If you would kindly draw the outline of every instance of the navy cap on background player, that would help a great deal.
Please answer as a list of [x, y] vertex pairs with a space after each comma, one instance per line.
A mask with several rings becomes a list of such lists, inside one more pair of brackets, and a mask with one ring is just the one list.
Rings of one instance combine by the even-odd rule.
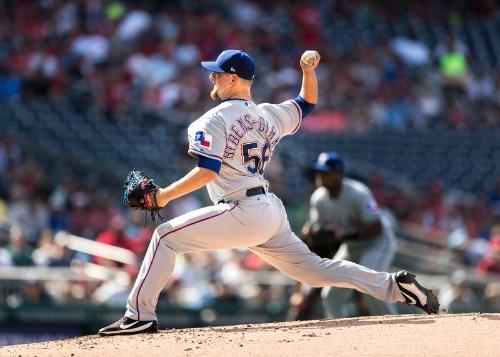
[[243, 51], [230, 49], [222, 52], [215, 61], [207, 61], [201, 62], [202, 67], [212, 72], [223, 73], [229, 73], [236, 74], [240, 77], [247, 80], [252, 80], [255, 73], [255, 65], [252, 57]]
[[313, 171], [329, 172], [334, 171], [344, 172], [344, 163], [341, 156], [337, 152], [333, 151], [328, 152], [320, 153], [313, 167]]

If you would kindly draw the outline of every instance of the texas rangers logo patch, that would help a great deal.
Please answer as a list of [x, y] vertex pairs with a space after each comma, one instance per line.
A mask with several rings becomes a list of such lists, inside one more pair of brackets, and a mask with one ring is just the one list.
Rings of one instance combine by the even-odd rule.
[[209, 149], [211, 148], [212, 140], [212, 136], [208, 134], [207, 134], [203, 131], [199, 131], [195, 133], [194, 143], [199, 142], [201, 146]]

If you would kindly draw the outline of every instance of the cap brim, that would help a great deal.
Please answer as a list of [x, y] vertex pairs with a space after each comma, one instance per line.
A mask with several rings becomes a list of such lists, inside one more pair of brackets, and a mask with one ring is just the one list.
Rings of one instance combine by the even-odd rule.
[[330, 166], [325, 164], [321, 164], [316, 162], [312, 167], [311, 170], [314, 172], [327, 172], [325, 173], [333, 172], [337, 172], [344, 173], [344, 169], [341, 167], [336, 166], [338, 165]]
[[312, 171], [317, 172], [317, 171], [324, 172], [330, 172], [334, 170], [336, 170], [326, 165], [318, 164], [320, 163], [315, 163], [312, 168]]
[[205, 69], [211, 72], [223, 73], [225, 71], [219, 67], [216, 63], [217, 62], [209, 61], [203, 61], [205, 62], [201, 62], [201, 66]]

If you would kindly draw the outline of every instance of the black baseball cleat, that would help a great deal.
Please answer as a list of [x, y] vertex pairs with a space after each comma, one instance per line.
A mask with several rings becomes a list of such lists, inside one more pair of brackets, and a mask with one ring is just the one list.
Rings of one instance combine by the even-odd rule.
[[154, 333], [158, 332], [158, 325], [157, 321], [140, 321], [131, 319], [127, 317], [123, 317], [115, 322], [103, 328], [98, 331], [98, 335], [102, 336], [119, 335], [129, 334], [148, 333]]
[[399, 288], [408, 305], [414, 305], [429, 314], [437, 314], [439, 309], [439, 301], [435, 294], [430, 290], [425, 288], [418, 283], [415, 277], [415, 275], [403, 270], [396, 273], [395, 278]]

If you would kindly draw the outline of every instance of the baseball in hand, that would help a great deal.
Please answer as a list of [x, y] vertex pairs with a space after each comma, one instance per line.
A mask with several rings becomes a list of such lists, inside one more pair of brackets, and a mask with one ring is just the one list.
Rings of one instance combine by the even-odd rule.
[[316, 68], [319, 63], [320, 59], [320, 56], [318, 52], [314, 50], [308, 50], [303, 53], [301, 57], [300, 64], [303, 69], [312, 69]]

